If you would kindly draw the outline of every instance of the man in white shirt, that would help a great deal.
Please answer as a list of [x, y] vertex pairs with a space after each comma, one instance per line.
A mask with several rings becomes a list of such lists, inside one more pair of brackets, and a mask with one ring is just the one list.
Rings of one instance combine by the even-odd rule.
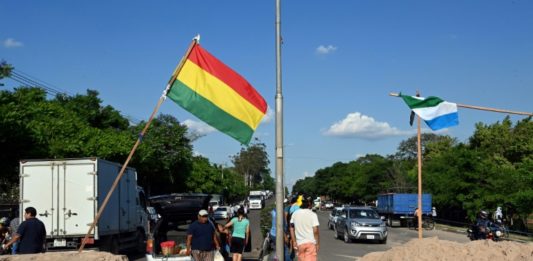
[[319, 250], [319, 221], [316, 213], [309, 209], [311, 205], [309, 199], [304, 199], [300, 208], [292, 214], [290, 221], [290, 232], [294, 247], [297, 251], [299, 261], [317, 261], [317, 254]]

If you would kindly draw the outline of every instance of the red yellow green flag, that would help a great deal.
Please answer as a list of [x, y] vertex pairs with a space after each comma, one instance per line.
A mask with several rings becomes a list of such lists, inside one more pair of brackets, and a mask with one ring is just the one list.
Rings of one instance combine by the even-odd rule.
[[243, 143], [248, 144], [255, 130], [266, 113], [267, 105], [263, 97], [241, 76], [205, 50], [197, 43], [193, 48], [167, 94], [169, 98], [188, 111], [211, 126]]

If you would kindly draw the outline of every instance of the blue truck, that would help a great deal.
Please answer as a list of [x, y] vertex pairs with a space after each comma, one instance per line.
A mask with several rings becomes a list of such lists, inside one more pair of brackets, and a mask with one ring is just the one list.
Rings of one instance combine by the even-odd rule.
[[[408, 219], [412, 218], [415, 210], [418, 206], [418, 194], [414, 193], [407, 194], [405, 193], [390, 193], [378, 195], [377, 204], [377, 210], [379, 214], [386, 217], [387, 225], [392, 226], [394, 225], [405, 226]], [[424, 193], [422, 196], [422, 215], [430, 215], [432, 208], [432, 198], [431, 194]]]

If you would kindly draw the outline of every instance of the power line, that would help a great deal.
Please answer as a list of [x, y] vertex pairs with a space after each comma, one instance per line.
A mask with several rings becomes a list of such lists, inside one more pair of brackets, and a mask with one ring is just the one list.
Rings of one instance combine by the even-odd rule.
[[25, 77], [26, 78], [32, 80], [32, 81], [40, 84], [41, 85], [45, 86], [50, 89], [52, 89], [56, 92], [65, 94], [69, 96], [73, 96], [73, 95], [64, 90], [61, 89], [54, 85], [35, 77], [23, 72], [20, 70], [14, 68], [12, 72], [13, 74], [13, 72]]
[[60, 91], [41, 83], [34, 80], [30, 78], [20, 74], [14, 71], [12, 71], [10, 77], [12, 79], [20, 83], [30, 86], [35, 86], [43, 89], [48, 93], [59, 94], [63, 94], [68, 95], [65, 93]]
[[[21, 71], [13, 68], [9, 77], [13, 80], [21, 84], [28, 86], [34, 86], [43, 89], [47, 93], [53, 95], [59, 95], [70, 96], [70, 97], [74, 96], [66, 91], [62, 90], [56, 86], [48, 83]], [[124, 115], [120, 114], [130, 122], [130, 124], [137, 125], [141, 120], [129, 115]]]

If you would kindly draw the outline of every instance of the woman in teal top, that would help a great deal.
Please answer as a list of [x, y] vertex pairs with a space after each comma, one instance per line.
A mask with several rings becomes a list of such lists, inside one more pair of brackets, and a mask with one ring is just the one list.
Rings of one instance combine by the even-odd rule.
[[250, 234], [249, 221], [245, 216], [243, 207], [237, 211], [237, 217], [232, 218], [230, 222], [225, 225], [225, 228], [233, 227], [232, 237], [230, 250], [233, 256], [232, 259], [234, 261], [242, 261], [242, 253], [245, 247], [248, 243]]

